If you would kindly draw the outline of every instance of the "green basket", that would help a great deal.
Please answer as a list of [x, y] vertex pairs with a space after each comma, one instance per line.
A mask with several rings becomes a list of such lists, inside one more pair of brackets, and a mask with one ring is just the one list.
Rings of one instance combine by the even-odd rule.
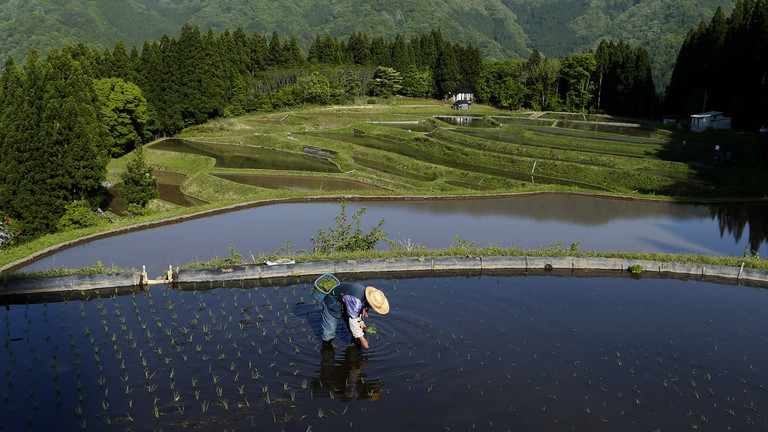
[[314, 281], [314, 285], [317, 290], [322, 294], [327, 294], [335, 287], [340, 284], [340, 281], [334, 276], [330, 274], [324, 274]]

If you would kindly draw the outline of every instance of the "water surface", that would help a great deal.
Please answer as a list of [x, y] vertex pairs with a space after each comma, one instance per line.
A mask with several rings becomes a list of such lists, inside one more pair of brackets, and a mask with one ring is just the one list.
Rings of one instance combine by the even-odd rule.
[[762, 320], [768, 301], [766, 290], [670, 279], [525, 277], [484, 275], [479, 277], [430, 277], [418, 279], [373, 279], [360, 281], [381, 288], [390, 299], [391, 311], [387, 316], [374, 315], [366, 321], [377, 329], [366, 352], [347, 344], [351, 337], [340, 325], [333, 350], [320, 348], [320, 308], [312, 303], [309, 284], [258, 287], [248, 284], [207, 285], [180, 291], [158, 285], [138, 294], [96, 298], [11, 305], [0, 312], [0, 331], [7, 342], [0, 347], [0, 362], [8, 371], [0, 381], [2, 428], [9, 430], [148, 430], [183, 431], [192, 429], [347, 430], [352, 425], [375, 431], [407, 430], [630, 431], [667, 430], [764, 430], [768, 425], [764, 410], [768, 347]]
[[216, 160], [215, 166], [225, 168], [250, 169], [292, 170], [327, 172], [338, 172], [342, 171], [335, 164], [322, 157], [263, 147], [220, 143], [202, 142], [171, 138], [149, 145], [148, 148], [154, 149], [194, 154], [211, 157]]
[[213, 175], [220, 178], [238, 183], [272, 189], [315, 190], [333, 191], [348, 190], [386, 190], [385, 188], [372, 184], [348, 179], [314, 176], [284, 175], [260, 174], [218, 173], [214, 173]]
[[[575, 195], [554, 194], [503, 199], [444, 200], [438, 201], [348, 202], [347, 211], [350, 223], [354, 212], [363, 207], [368, 209], [362, 218], [362, 228], [368, 230], [383, 218], [390, 238], [404, 247], [408, 245], [435, 248], [449, 247], [457, 237], [464, 241], [530, 249], [546, 248], [559, 243], [566, 248], [575, 243], [582, 250], [629, 251], [650, 251], [737, 256], [743, 256], [745, 249], [757, 251], [762, 256], [768, 256], [768, 204], [716, 205], [685, 205], [662, 202], [623, 201]], [[75, 267], [94, 266], [98, 260], [108, 267], [112, 263], [125, 268], [138, 268], [146, 264], [151, 278], [159, 275], [171, 265], [183, 265], [195, 260], [208, 260], [215, 257], [228, 257], [231, 244], [245, 258], [273, 253], [282, 247], [286, 251], [312, 250], [312, 238], [318, 229], [337, 226], [334, 218], [341, 208], [336, 202], [307, 204], [297, 203], [257, 207], [90, 242], [58, 253], [27, 266], [23, 270], [34, 271], [54, 267]]]

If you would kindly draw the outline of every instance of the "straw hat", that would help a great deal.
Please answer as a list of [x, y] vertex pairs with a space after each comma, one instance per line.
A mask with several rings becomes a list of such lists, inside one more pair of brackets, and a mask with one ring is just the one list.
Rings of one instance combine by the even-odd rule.
[[389, 305], [388, 301], [386, 297], [382, 291], [372, 286], [368, 286], [365, 290], [365, 293], [367, 301], [374, 310], [378, 313], [383, 315], [389, 313]]

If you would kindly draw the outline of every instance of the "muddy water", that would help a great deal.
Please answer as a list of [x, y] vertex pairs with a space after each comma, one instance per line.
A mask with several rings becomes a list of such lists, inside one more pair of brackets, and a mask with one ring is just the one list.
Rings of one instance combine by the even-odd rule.
[[763, 409], [768, 368], [763, 360], [768, 353], [761, 317], [768, 306], [768, 294], [763, 290], [675, 280], [487, 276], [361, 280], [380, 288], [388, 295], [392, 311], [386, 316], [374, 315], [366, 321], [377, 329], [368, 352], [347, 344], [351, 337], [340, 325], [333, 350], [320, 348], [320, 308], [311, 302], [309, 285], [205, 287], [206, 291], [172, 290], [159, 285], [144, 293], [88, 300], [50, 301], [9, 306], [0, 313], [0, 330], [6, 341], [0, 348], [0, 362], [9, 372], [0, 380], [2, 427], [8, 430], [131, 430], [249, 429], [298, 431], [346, 429], [359, 426], [371, 431], [412, 430], [568, 430], [591, 431], [642, 430], [688, 430], [693, 426], [710, 430], [764, 430], [768, 425]]
[[[158, 171], [154, 171], [154, 174], [157, 179], [158, 187], [158, 198], [165, 201], [178, 205], [186, 207], [206, 204], [206, 201], [197, 198], [186, 194], [180, 189], [186, 178], [186, 175], [170, 172]], [[116, 214], [123, 215], [126, 208], [126, 200], [120, 194], [119, 187], [112, 187], [108, 190], [110, 197], [106, 202], [102, 204], [102, 209], [109, 211]]]
[[[719, 255], [742, 256], [745, 248], [756, 250], [762, 256], [768, 256], [768, 208], [765, 204], [719, 205], [686, 205], [654, 202], [622, 201], [575, 195], [542, 195], [516, 198], [440, 201], [350, 202], [346, 205], [349, 221], [357, 210], [366, 207], [361, 228], [368, 230], [384, 217], [387, 235], [401, 247], [446, 248], [456, 240], [530, 249], [545, 248], [559, 244], [568, 249], [573, 244], [581, 250], [685, 252]], [[334, 218], [341, 211], [337, 202], [284, 204], [253, 208], [95, 241], [56, 253], [24, 268], [29, 271], [42, 270], [51, 267], [86, 267], [101, 261], [106, 267], [113, 263], [124, 268], [138, 268], [145, 264], [151, 277], [159, 275], [171, 265], [183, 265], [192, 261], [229, 256], [230, 245], [246, 258], [273, 253], [290, 242], [290, 251], [310, 250], [318, 229], [336, 225]], [[387, 244], [381, 243], [378, 247], [389, 248]]]

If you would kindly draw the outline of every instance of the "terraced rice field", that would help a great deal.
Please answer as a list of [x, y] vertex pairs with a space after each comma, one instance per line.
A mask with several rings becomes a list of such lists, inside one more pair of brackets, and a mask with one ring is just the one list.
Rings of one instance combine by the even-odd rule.
[[759, 430], [768, 427], [765, 385], [768, 367], [763, 360], [768, 352], [762, 320], [768, 301], [765, 290], [669, 279], [530, 277], [511, 275], [362, 280], [386, 292], [393, 308], [388, 316], [373, 315], [368, 322], [376, 327], [368, 352], [347, 344], [351, 336], [340, 328], [334, 349], [321, 348], [319, 306], [313, 303], [310, 284], [185, 286], [181, 290], [158, 286], [139, 292], [18, 299], [0, 313], [0, 362], [6, 371], [0, 381], [0, 430], [152, 430], [177, 431], [215, 428], [301, 431], [363, 428], [379, 432], [399, 429], [448, 430]]

